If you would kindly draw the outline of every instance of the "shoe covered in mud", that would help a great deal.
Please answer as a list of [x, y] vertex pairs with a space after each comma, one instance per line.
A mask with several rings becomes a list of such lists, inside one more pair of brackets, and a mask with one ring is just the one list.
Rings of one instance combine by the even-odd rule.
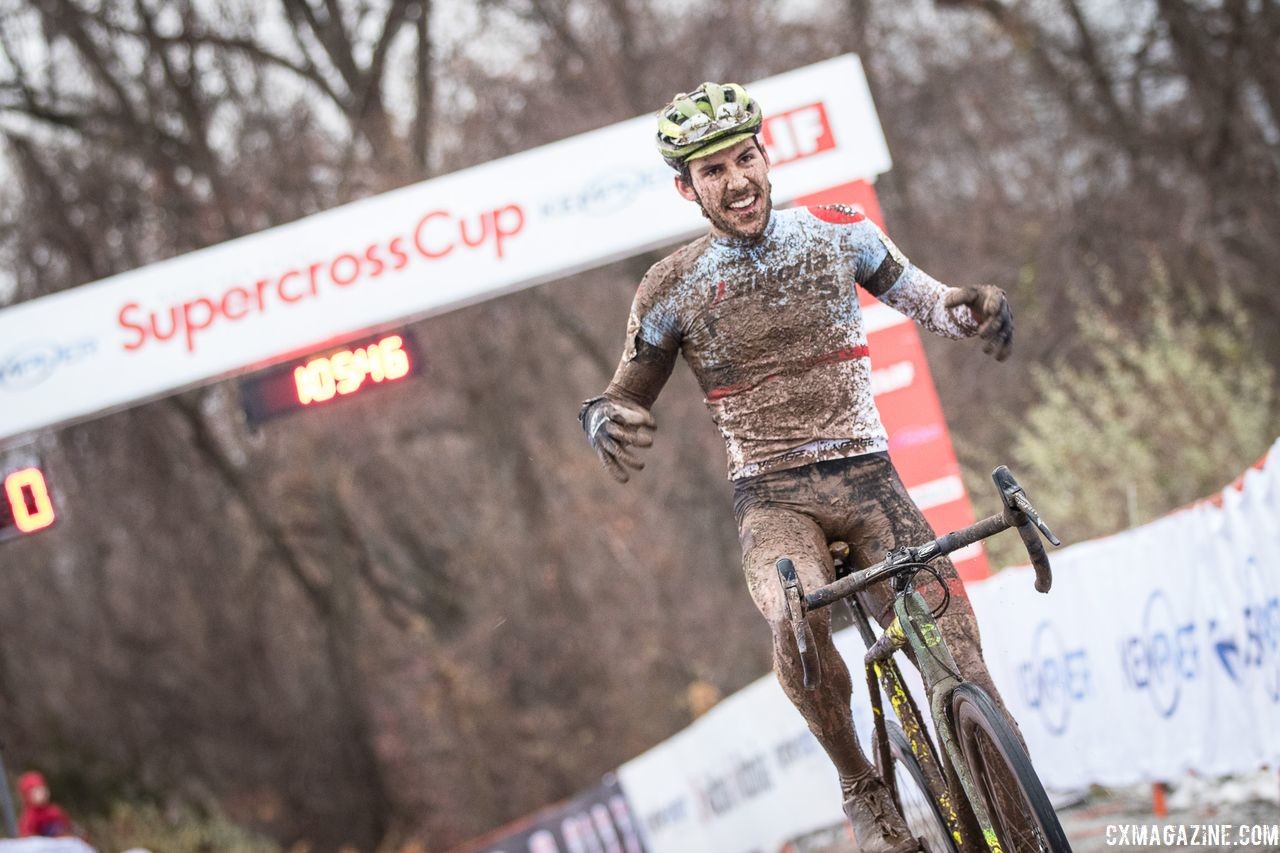
[[913, 853], [920, 849], [919, 841], [914, 837], [893, 804], [887, 788], [879, 777], [870, 773], [866, 778], [855, 783], [852, 794], [843, 804], [844, 811], [851, 823], [858, 849], [863, 853]]

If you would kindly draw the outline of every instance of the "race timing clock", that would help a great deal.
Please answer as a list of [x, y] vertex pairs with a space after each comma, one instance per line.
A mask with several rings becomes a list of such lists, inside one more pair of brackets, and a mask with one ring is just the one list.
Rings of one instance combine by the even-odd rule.
[[242, 404], [249, 424], [254, 427], [273, 418], [299, 411], [325, 406], [336, 400], [365, 395], [372, 389], [395, 384], [419, 373], [420, 359], [415, 342], [407, 331], [387, 334], [277, 365], [240, 380]]
[[37, 458], [14, 455], [0, 461], [0, 485], [4, 486], [0, 492], [0, 541], [5, 541], [43, 530], [55, 522], [57, 514], [44, 472]]

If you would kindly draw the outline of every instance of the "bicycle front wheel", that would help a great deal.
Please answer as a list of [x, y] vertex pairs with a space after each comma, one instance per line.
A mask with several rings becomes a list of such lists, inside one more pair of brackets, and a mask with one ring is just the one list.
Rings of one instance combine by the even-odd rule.
[[886, 724], [893, 764], [900, 810], [912, 835], [923, 840], [926, 853], [955, 853], [958, 849], [952, 838], [940, 807], [926, 782], [925, 775], [918, 762], [913, 755], [908, 737], [899, 725], [888, 720]]
[[993, 823], [998, 838], [1004, 850], [1019, 853], [1023, 851], [1071, 851], [1070, 845], [1053, 808], [1018, 737], [1014, 733], [1007, 718], [985, 691], [973, 683], [962, 683], [951, 694], [952, 720], [957, 741], [966, 767]]

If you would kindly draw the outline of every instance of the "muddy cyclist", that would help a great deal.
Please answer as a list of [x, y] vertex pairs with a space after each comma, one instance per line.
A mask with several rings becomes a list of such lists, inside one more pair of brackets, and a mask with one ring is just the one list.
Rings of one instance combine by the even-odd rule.
[[[806, 588], [829, 582], [835, 577], [827, 542], [836, 538], [849, 543], [860, 566], [877, 562], [895, 545], [927, 540], [935, 535], [905, 489], [888, 455], [888, 437], [873, 402], [867, 337], [855, 288], [859, 286], [936, 334], [953, 339], [981, 336], [987, 352], [1002, 362], [1011, 350], [1013, 323], [1005, 293], [992, 285], [949, 287], [914, 267], [881, 230], [861, 213], [840, 205], [779, 210], [772, 208], [769, 156], [758, 136], [763, 118], [760, 105], [739, 85], [706, 83], [691, 93], [677, 95], [658, 115], [657, 148], [676, 173], [674, 185], [681, 197], [700, 206], [710, 232], [656, 263], [642, 279], [630, 313], [620, 364], [603, 394], [583, 403], [579, 419], [604, 467], [621, 483], [644, 466], [637, 450], [651, 446], [655, 423], [650, 411], [681, 352], [705, 394], [706, 404], [725, 441], [747, 586], [773, 632], [774, 665], [779, 681], [838, 770], [844, 807], [861, 850], [871, 853], [905, 853], [917, 846], [856, 740], [850, 707], [851, 683], [847, 668], [831, 643], [830, 616], [824, 609], [814, 625], [824, 678], [820, 690], [806, 691], [774, 568], [779, 557], [791, 557]], [[953, 565], [945, 559], [935, 564], [950, 588], [951, 603], [939, 622], [965, 676], [999, 698], [982, 658], [977, 623]], [[864, 595], [864, 605], [883, 625], [892, 618], [890, 590], [883, 584]], [[930, 607], [939, 604], [941, 589], [925, 590]]]

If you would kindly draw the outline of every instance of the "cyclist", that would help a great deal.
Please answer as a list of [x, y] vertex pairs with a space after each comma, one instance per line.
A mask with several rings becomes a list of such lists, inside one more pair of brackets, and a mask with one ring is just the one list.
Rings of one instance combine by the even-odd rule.
[[[1009, 356], [1013, 320], [1004, 292], [994, 286], [946, 287], [911, 264], [879, 228], [860, 213], [842, 206], [772, 210], [768, 154], [757, 136], [763, 119], [761, 108], [740, 85], [705, 83], [691, 94], [679, 94], [658, 115], [657, 149], [678, 174], [674, 184], [680, 196], [700, 206], [710, 232], [658, 262], [644, 277], [633, 302], [621, 361], [604, 394], [584, 402], [579, 418], [604, 467], [621, 483], [644, 466], [635, 449], [651, 446], [655, 421], [649, 412], [681, 351], [704, 391], [706, 403], [725, 440], [746, 578], [753, 600], [772, 628], [776, 676], [839, 772], [844, 808], [863, 852], [901, 853], [917, 846], [855, 738], [850, 706], [851, 682], [847, 668], [832, 644], [828, 610], [811, 616], [824, 676], [817, 691], [807, 692], [774, 566], [779, 557], [791, 557], [806, 588], [832, 581], [835, 572], [825, 543], [836, 538], [849, 542], [860, 565], [871, 565], [896, 545], [925, 541], [935, 535], [903, 486], [887, 454], [888, 439], [873, 402], [867, 341], [855, 284], [945, 338], [982, 337], [998, 361]], [[978, 629], [969, 602], [949, 560], [935, 562], [951, 591], [951, 604], [939, 623], [963, 673], [999, 699], [981, 657]], [[882, 625], [892, 618], [892, 593], [885, 582], [862, 599]], [[941, 599], [937, 588], [922, 591], [932, 607]]]

